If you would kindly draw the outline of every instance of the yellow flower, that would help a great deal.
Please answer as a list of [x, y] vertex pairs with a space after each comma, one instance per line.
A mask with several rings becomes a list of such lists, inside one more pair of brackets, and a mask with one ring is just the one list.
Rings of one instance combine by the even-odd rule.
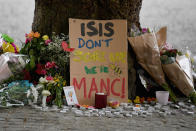
[[192, 57], [191, 60], [192, 64], [194, 61], [194, 59]]
[[128, 99], [128, 103], [132, 103], [132, 100]]
[[45, 35], [42, 37], [44, 41], [48, 40], [49, 39], [48, 35]]
[[18, 46], [15, 45], [16, 47], [17, 52], [19, 52], [19, 50]]
[[40, 33], [36, 32], [35, 31], [34, 36], [35, 38], [39, 38], [40, 37]]
[[56, 82], [58, 82], [61, 81], [57, 78], [53, 80]]
[[33, 38], [34, 34], [34, 32], [32, 30], [28, 35], [29, 38]]
[[58, 87], [60, 87], [60, 84], [58, 84]]
[[66, 81], [64, 81], [63, 84], [64, 87], [66, 85]]
[[15, 53], [15, 49], [10, 43], [6, 43], [4, 41], [2, 47], [4, 54], [6, 52], [10, 52]]

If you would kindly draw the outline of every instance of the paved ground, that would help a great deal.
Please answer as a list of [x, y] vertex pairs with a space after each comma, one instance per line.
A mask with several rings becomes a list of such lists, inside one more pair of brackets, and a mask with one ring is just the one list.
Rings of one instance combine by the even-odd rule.
[[139, 131], [196, 131], [196, 116], [186, 115], [179, 113], [176, 115], [171, 115], [166, 117], [162, 117], [158, 114], [154, 114], [145, 118], [133, 116], [132, 118], [118, 118], [96, 117], [76, 117], [71, 113], [63, 114], [65, 113], [51, 112], [45, 112], [39, 111], [30, 107], [21, 107], [17, 108], [5, 109], [0, 109], [0, 131], [44, 131], [50, 131], [73, 130], [79, 130], [84, 131], [88, 130], [107, 131], [124, 131], [128, 130]]

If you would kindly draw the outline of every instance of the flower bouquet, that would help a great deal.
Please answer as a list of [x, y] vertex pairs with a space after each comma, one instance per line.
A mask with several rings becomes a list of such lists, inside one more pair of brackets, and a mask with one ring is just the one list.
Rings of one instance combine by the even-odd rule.
[[49, 104], [53, 104], [53, 103], [57, 105], [59, 107], [61, 107], [63, 103], [63, 98], [62, 91], [63, 93], [63, 88], [66, 84], [66, 82], [63, 78], [63, 77], [58, 74], [57, 73], [54, 77], [46, 75], [45, 77], [41, 77], [39, 80], [39, 82], [38, 86], [42, 86], [43, 88], [41, 95], [42, 93], [42, 106], [45, 107], [46, 107], [47, 102]]
[[160, 30], [157, 34], [156, 33], [159, 49], [160, 49], [160, 53], [163, 70], [166, 75], [172, 83], [173, 84], [186, 96], [190, 98], [193, 103], [196, 104], [196, 93], [194, 88], [192, 72], [191, 66], [191, 62], [194, 60], [191, 58], [190, 57], [190, 51], [188, 51], [185, 53], [184, 54], [176, 49], [173, 48], [170, 44], [166, 43], [167, 38], [167, 28], [165, 27], [161, 29]]
[[[160, 53], [158, 45], [157, 37], [156, 37], [158, 33], [156, 34], [148, 29], [146, 29], [146, 28], [142, 30], [142, 33], [138, 33], [137, 32], [138, 36], [132, 35], [135, 37], [128, 37], [129, 42], [131, 45], [136, 55], [137, 60], [138, 62], [150, 75], [161, 87], [170, 92], [171, 99], [174, 101], [176, 101], [175, 95], [173, 93], [169, 87], [165, 80], [165, 76], [162, 67], [160, 57]], [[165, 39], [159, 39], [159, 42], [161, 42]], [[161, 34], [159, 38], [163, 38], [161, 36]]]
[[134, 37], [130, 37], [128, 38], [129, 42], [130, 43], [132, 47], [135, 52], [138, 62], [152, 77], [157, 83], [161, 85], [165, 83], [166, 83], [165, 80], [163, 71], [161, 66], [160, 55], [158, 46], [155, 34], [154, 32], [144, 32], [144, 33], [138, 36]]
[[33, 84], [28, 81], [24, 80], [20, 80], [22, 81], [14, 81], [8, 84], [9, 85], [4, 85], [4, 87], [1, 87], [0, 90], [0, 107], [6, 107], [15, 106], [19, 106], [23, 105], [28, 104], [28, 100], [27, 95], [28, 89], [29, 91], [32, 86], [33, 88]]
[[14, 45], [14, 40], [6, 34], [0, 34], [0, 54], [7, 52], [18, 53], [19, 53], [19, 49], [15, 43]]
[[62, 34], [59, 36], [60, 35], [55, 35], [55, 33], [54, 32], [50, 39], [47, 35], [42, 36], [37, 32], [31, 32], [28, 34], [26, 34], [26, 40], [20, 52], [22, 54], [29, 56], [30, 60], [25, 69], [25, 78], [31, 81], [35, 84], [37, 84], [37, 88], [42, 88], [39, 92], [39, 98], [42, 97], [42, 105], [44, 108], [48, 104], [55, 104], [59, 107], [61, 107], [63, 103], [63, 98], [62, 94], [63, 92], [63, 88], [66, 84], [66, 81], [69, 80], [69, 59], [70, 53], [75, 49], [69, 48], [69, 43], [68, 38], [69, 37]]
[[[180, 53], [175, 49], [163, 49], [161, 52], [161, 58], [163, 69], [165, 73], [171, 82], [182, 92], [185, 96], [190, 97], [194, 104], [196, 104], [196, 101], [192, 99], [195, 99], [196, 99], [196, 97], [194, 98], [193, 98], [193, 94], [195, 94], [195, 90], [194, 88], [192, 72], [190, 59], [181, 53]], [[162, 53], [163, 52], [165, 53]]]
[[20, 52], [22, 54], [29, 56], [30, 60], [30, 61], [26, 67], [26, 70], [25, 70], [27, 78], [30, 80], [38, 81], [40, 77], [46, 75], [45, 64], [49, 61], [53, 61], [58, 67], [58, 69], [56, 73], [60, 73], [65, 79], [67, 77], [66, 72], [68, 72], [69, 60], [69, 52], [64, 50], [62, 46], [63, 41], [64, 43], [65, 41], [68, 46], [67, 42], [67, 37], [63, 35], [62, 36], [58, 36], [54, 34], [53, 35], [51, 38], [51, 39], [46, 35], [42, 36], [37, 32], [32, 32], [28, 34], [26, 34], [26, 40]]

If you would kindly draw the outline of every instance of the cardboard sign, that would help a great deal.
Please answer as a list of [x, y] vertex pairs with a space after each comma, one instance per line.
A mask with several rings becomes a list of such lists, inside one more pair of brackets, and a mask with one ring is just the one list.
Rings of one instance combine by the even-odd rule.
[[75, 48], [74, 52], [70, 55], [70, 84], [75, 87], [76, 94], [80, 104], [94, 105], [95, 99], [95, 93], [102, 92], [107, 94], [109, 99], [113, 99], [118, 100], [121, 102], [127, 102], [128, 98], [128, 82], [127, 53], [127, 20], [89, 20], [73, 19], [69, 19], [69, 31], [70, 47]]
[[63, 87], [63, 88], [65, 94], [66, 100], [68, 105], [73, 105], [78, 104], [78, 101], [76, 96], [75, 91], [73, 86], [65, 86], [67, 87]]

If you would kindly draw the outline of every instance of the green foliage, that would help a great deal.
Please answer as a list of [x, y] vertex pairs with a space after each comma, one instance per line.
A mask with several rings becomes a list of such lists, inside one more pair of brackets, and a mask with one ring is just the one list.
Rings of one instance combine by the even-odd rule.
[[194, 92], [189, 95], [189, 96], [192, 103], [196, 105], [196, 92]]
[[171, 89], [168, 84], [162, 84], [161, 87], [167, 91], [169, 91], [169, 93], [170, 97], [173, 102], [177, 102], [176, 96], [175, 95]]

